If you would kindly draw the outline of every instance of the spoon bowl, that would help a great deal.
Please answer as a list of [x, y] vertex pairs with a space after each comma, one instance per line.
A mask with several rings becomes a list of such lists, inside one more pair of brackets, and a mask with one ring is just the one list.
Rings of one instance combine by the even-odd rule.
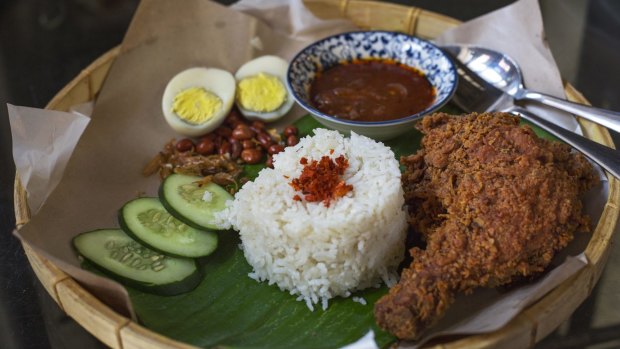
[[562, 110], [582, 117], [593, 122], [598, 123], [620, 133], [620, 113], [612, 111], [575, 103], [538, 92], [527, 90], [523, 84], [522, 74], [517, 62], [507, 55], [487, 48], [472, 46], [459, 46], [453, 45], [451, 51], [457, 50], [453, 54], [471, 70], [495, 87], [510, 95], [517, 101], [532, 101]]
[[513, 96], [523, 89], [522, 80], [522, 74], [520, 68], [513, 59], [506, 55], [489, 49], [480, 47], [469, 46], [460, 48], [458, 55], [459, 60], [468, 66], [472, 71], [497, 88]]

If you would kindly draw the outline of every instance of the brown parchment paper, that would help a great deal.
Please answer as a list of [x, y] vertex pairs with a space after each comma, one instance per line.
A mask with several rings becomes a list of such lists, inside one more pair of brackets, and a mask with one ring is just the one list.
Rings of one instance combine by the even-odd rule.
[[[161, 110], [161, 96], [168, 80], [181, 70], [195, 66], [219, 67], [233, 72], [250, 58], [266, 54], [276, 54], [288, 59], [312, 41], [331, 34], [355, 29], [348, 21], [319, 21], [302, 8], [300, 0], [288, 2], [283, 0], [244, 0], [234, 6], [237, 11], [205, 0], [185, 0], [181, 2], [153, 0], [142, 0], [122, 44], [121, 51], [110, 71], [96, 102], [91, 121], [79, 141], [60, 181], [41, 209], [17, 235], [81, 283], [103, 301], [124, 315], [134, 316], [125, 288], [114, 282], [81, 270], [71, 248], [70, 239], [79, 233], [99, 228], [118, 227], [116, 212], [125, 202], [139, 195], [155, 196], [159, 185], [157, 176], [146, 178], [141, 175], [142, 166], [170, 139], [177, 136], [165, 123]], [[498, 329], [528, 304], [537, 299], [588, 263], [583, 257], [567, 259], [563, 264], [564, 256], [580, 254], [588, 239], [585, 234], [558, 258], [558, 266], [540, 282], [508, 294], [501, 294], [494, 290], [481, 290], [457, 303], [435, 330], [435, 335], [450, 333], [481, 333]], [[536, 0], [520, 0], [514, 5], [489, 14], [446, 33], [441, 40], [493, 47], [508, 34], [527, 51], [534, 41], [537, 50], [545, 50], [542, 32], [542, 22]], [[533, 86], [552, 94], [562, 84], [549, 51], [522, 62], [524, 71], [532, 71], [530, 66], [554, 68], [549, 79], [534, 79]], [[586, 206], [595, 223], [607, 196], [606, 186], [586, 197]], [[558, 122], [569, 129], [574, 125], [574, 119], [562, 117]], [[283, 123], [302, 114], [301, 108], [296, 108]], [[501, 30], [502, 34], [493, 41], [493, 34], [501, 25], [510, 26]], [[522, 22], [528, 18], [537, 23]], [[252, 17], [238, 11], [250, 12]]]

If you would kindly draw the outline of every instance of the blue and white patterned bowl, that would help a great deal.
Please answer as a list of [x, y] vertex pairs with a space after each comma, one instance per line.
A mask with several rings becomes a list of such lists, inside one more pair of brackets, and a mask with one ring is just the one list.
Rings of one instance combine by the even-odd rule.
[[[386, 140], [397, 136], [414, 127], [416, 121], [425, 115], [434, 112], [448, 102], [455, 90], [457, 82], [457, 73], [450, 59], [435, 45], [427, 41], [402, 33], [383, 31], [361, 31], [339, 34], [325, 38], [310, 45], [298, 53], [291, 62], [287, 74], [288, 86], [296, 101], [318, 121], [327, 127], [346, 132], [352, 131], [379, 140]], [[391, 59], [415, 68], [424, 73], [435, 89], [436, 97], [433, 103], [426, 109], [413, 115], [394, 120], [377, 122], [367, 122], [347, 120], [324, 114], [311, 104], [309, 95], [310, 87], [317, 73], [343, 62], [367, 58]]]

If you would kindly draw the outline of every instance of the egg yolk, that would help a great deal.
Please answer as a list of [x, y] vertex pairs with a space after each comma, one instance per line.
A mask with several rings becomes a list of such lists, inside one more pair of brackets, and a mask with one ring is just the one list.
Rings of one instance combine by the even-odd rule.
[[238, 83], [237, 90], [237, 98], [242, 108], [257, 112], [270, 112], [278, 109], [285, 102], [287, 93], [286, 89], [280, 79], [274, 76], [262, 73], [243, 79]]
[[193, 124], [200, 124], [205, 122], [212, 118], [222, 107], [222, 102], [220, 98], [214, 94], [200, 87], [192, 87], [179, 92], [174, 99], [172, 110], [178, 117], [187, 122]]

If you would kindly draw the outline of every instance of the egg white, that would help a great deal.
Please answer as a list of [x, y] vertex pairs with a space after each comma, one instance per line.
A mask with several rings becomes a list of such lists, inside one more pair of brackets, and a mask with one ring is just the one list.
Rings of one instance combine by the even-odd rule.
[[269, 122], [274, 121], [285, 115], [290, 110], [294, 103], [293, 99], [290, 92], [287, 87], [286, 80], [286, 75], [288, 68], [288, 62], [281, 58], [276, 56], [272, 56], [268, 55], [259, 57], [247, 62], [239, 68], [235, 74], [235, 78], [238, 84], [243, 79], [263, 73], [277, 77], [281, 82], [286, 92], [285, 102], [276, 110], [271, 112], [260, 112], [244, 109], [238, 102], [237, 105], [240, 111], [246, 118], [256, 120], [261, 120]]
[[[188, 136], [199, 136], [207, 133], [217, 128], [224, 120], [230, 111], [234, 102], [235, 96], [236, 83], [233, 76], [230, 72], [216, 68], [194, 67], [183, 71], [174, 76], [168, 83], [164, 91], [162, 99], [162, 109], [165, 119], [172, 128], [179, 133]], [[180, 118], [173, 110], [173, 105], [175, 96], [182, 91], [193, 87], [201, 87], [219, 97], [222, 102], [222, 108], [218, 111], [208, 120], [199, 124], [192, 124]]]

